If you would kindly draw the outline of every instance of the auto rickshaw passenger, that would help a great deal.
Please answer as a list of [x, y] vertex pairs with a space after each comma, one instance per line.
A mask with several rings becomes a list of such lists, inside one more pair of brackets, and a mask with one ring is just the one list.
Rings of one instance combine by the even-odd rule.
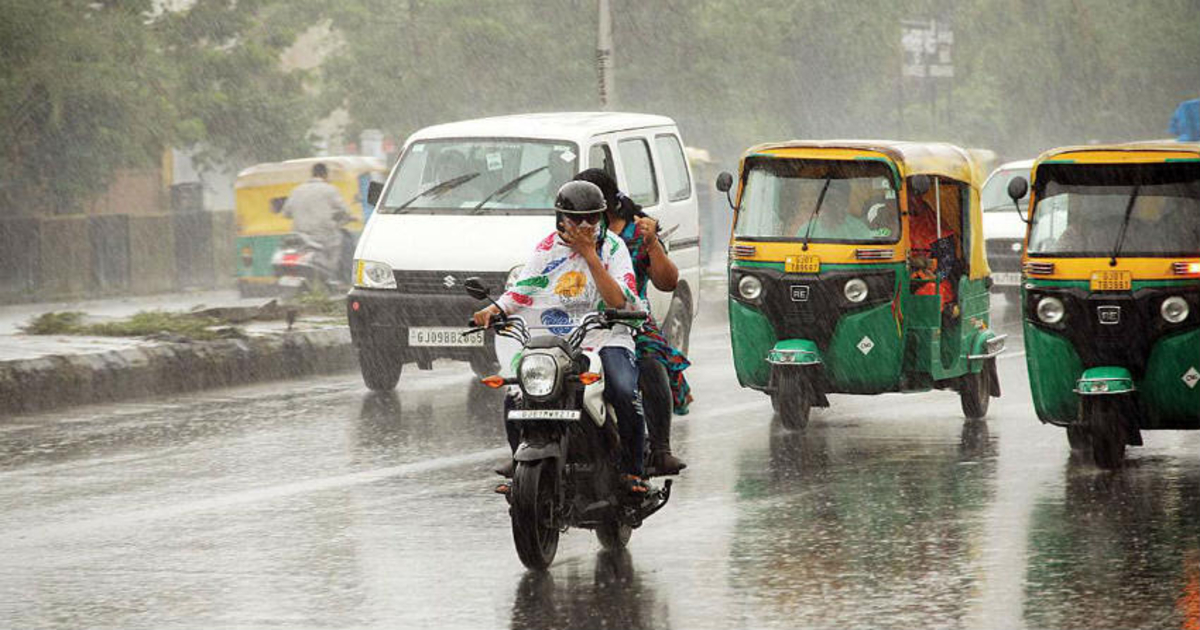
[[822, 239], [845, 240], [871, 240], [877, 236], [860, 218], [849, 213], [849, 196], [848, 183], [842, 180], [829, 180], [823, 199], [819, 194], [814, 204], [815, 224], [812, 218], [799, 227], [797, 236], [801, 238], [808, 237]]
[[[909, 205], [910, 247], [915, 252], [909, 256], [914, 279], [928, 280], [913, 293], [920, 295], [936, 295], [940, 284], [942, 306], [944, 310], [957, 299], [953, 284], [948, 277], [942, 277], [939, 282], [933, 282], [939, 278], [937, 262], [932, 255], [932, 249], [938, 238], [938, 215], [925, 200], [917, 196], [909, 195]], [[949, 224], [942, 218], [941, 223], [941, 233], [943, 238], [956, 236]]]

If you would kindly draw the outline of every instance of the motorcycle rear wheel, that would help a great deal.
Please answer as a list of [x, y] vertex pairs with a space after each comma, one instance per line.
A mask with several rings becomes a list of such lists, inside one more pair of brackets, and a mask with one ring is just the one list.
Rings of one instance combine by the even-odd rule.
[[543, 570], [551, 564], [556, 554], [559, 537], [559, 531], [554, 522], [555, 502], [555, 484], [556, 468], [553, 459], [533, 462], [518, 462], [515, 469], [512, 486], [512, 508], [511, 513], [513, 538], [519, 559], [528, 569]]

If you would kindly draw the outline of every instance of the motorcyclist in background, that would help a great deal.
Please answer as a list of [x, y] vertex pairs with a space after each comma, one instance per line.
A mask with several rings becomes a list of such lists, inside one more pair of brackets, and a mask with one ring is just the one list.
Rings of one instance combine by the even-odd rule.
[[345, 237], [340, 227], [350, 220], [350, 212], [338, 189], [327, 181], [328, 169], [324, 163], [318, 162], [311, 169], [312, 178], [293, 189], [282, 208], [282, 215], [293, 220], [293, 231], [318, 244], [322, 248], [317, 258], [317, 264], [332, 278], [343, 281], [348, 280], [348, 274], [341, 273], [341, 260]]
[[[477, 326], [486, 326], [502, 311], [507, 316], [521, 315], [527, 322], [548, 325], [552, 333], [565, 336], [589, 314], [606, 309], [646, 310], [638, 295], [632, 262], [623, 241], [607, 230], [606, 202], [599, 188], [589, 182], [571, 181], [560, 187], [555, 200], [557, 230], [539, 242], [513, 286], [493, 304], [478, 311], [472, 317]], [[609, 329], [589, 330], [583, 342], [583, 348], [597, 350], [603, 365], [605, 382], [604, 397], [615, 408], [622, 451], [619, 466], [626, 489], [630, 494], [643, 496], [650, 490], [644, 480], [645, 429], [641, 398], [638, 387], [639, 373], [632, 328], [618, 324]], [[519, 438], [511, 423], [505, 422], [510, 446], [515, 453]], [[511, 477], [511, 460], [498, 471]]]

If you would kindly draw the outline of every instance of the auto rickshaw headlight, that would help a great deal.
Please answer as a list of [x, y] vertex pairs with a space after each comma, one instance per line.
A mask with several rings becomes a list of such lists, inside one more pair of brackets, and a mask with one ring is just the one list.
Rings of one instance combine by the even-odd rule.
[[1043, 322], [1049, 324], [1056, 324], [1062, 320], [1065, 314], [1065, 309], [1061, 300], [1055, 297], [1051, 297], [1047, 296], [1042, 298], [1037, 305], [1037, 314], [1039, 319]]
[[868, 296], [868, 286], [866, 282], [859, 278], [853, 278], [844, 284], [844, 295], [849, 302], [858, 303], [864, 301]]
[[745, 275], [738, 281], [738, 292], [744, 299], [751, 300], [756, 300], [762, 295], [762, 284], [760, 279], [752, 275]]
[[1160, 312], [1163, 319], [1170, 323], [1176, 324], [1186, 320], [1190, 312], [1189, 304], [1185, 299], [1179, 296], [1172, 296], [1163, 301], [1161, 305]]

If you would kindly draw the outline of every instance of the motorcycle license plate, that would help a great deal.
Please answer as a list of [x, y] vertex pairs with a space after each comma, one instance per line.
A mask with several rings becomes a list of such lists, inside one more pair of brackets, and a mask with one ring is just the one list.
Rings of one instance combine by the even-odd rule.
[[581, 418], [581, 410], [566, 410], [536, 409], [534, 410], [514, 410], [509, 412], [508, 419], [516, 421], [523, 420], [545, 420], [576, 421]]
[[280, 286], [292, 288], [302, 286], [304, 282], [304, 278], [299, 276], [282, 276], [277, 280]]
[[409, 347], [480, 347], [484, 345], [484, 338], [483, 331], [478, 331], [469, 335], [464, 336], [465, 328], [447, 327], [410, 327], [409, 332]]
[[1017, 272], [994, 272], [992, 275], [994, 285], [1001, 286], [1019, 286], [1021, 282], [1021, 274]]

